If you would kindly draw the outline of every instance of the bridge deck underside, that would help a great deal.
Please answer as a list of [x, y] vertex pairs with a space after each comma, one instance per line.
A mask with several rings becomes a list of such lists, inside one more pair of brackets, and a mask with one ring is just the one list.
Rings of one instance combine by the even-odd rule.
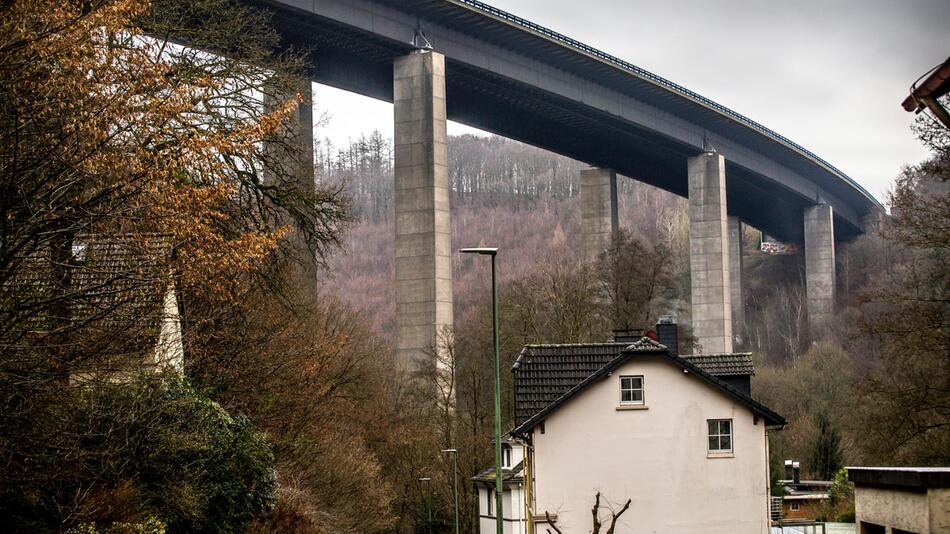
[[[660, 134], [619, 117], [526, 84], [446, 57], [446, 82], [447, 114], [449, 119], [552, 151], [595, 166], [613, 168], [620, 174], [653, 185], [682, 196], [687, 196], [686, 159], [697, 154], [696, 147]], [[275, 19], [286, 44], [309, 51], [312, 59], [311, 77], [315, 81], [387, 101], [392, 102], [392, 59], [410, 52], [410, 44], [395, 42], [315, 16], [293, 11], [278, 11]], [[775, 181], [727, 160], [727, 200], [730, 214], [739, 216], [743, 221], [787, 242], [801, 242], [803, 236], [802, 217], [804, 208], [813, 202]], [[861, 231], [853, 218], [837, 217], [837, 240], [849, 239]]]

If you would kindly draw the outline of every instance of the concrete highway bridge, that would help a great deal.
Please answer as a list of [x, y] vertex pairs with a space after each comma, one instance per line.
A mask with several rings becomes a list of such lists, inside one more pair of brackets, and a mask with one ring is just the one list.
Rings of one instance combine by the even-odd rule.
[[[271, 9], [285, 44], [311, 51], [311, 80], [394, 103], [395, 139], [397, 352], [405, 359], [432, 352], [439, 328], [452, 325], [452, 251], [448, 185], [446, 118], [589, 163], [580, 177], [586, 254], [596, 256], [617, 228], [616, 179], [617, 173], [689, 198], [693, 330], [704, 353], [732, 352], [734, 315], [741, 319], [741, 223], [749, 224], [785, 242], [804, 245], [809, 321], [822, 324], [834, 308], [834, 244], [862, 233], [865, 219], [882, 211], [880, 204], [860, 185], [820, 157], [770, 129], [689, 90], [599, 50], [475, 0], [245, 0]], [[309, 125], [310, 110], [301, 109], [301, 119]]]

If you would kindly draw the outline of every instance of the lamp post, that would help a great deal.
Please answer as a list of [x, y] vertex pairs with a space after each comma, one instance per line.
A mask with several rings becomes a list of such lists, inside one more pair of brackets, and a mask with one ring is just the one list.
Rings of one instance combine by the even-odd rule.
[[458, 477], [458, 450], [453, 448], [451, 449], [445, 449], [441, 451], [444, 454], [453, 454], [453, 493], [454, 501], [455, 523], [455, 534], [459, 534], [459, 513], [457, 476]]
[[499, 350], [497, 296], [496, 263], [497, 248], [478, 247], [474, 248], [463, 248], [458, 252], [465, 253], [487, 255], [491, 256], [492, 298], [493, 331], [494, 369], [494, 388], [495, 458], [496, 507], [496, 534], [504, 534], [503, 513], [503, 491], [502, 468], [501, 419], [500, 396], [500, 373]]
[[432, 519], [431, 510], [431, 477], [424, 477], [419, 479], [418, 481], [428, 483], [426, 484], [427, 494], [426, 502], [427, 514], [427, 526], [426, 530], [428, 534], [431, 534]]

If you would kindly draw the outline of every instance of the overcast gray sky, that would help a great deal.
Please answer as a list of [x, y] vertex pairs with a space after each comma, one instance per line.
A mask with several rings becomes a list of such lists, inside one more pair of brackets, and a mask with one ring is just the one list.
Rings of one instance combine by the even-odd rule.
[[[928, 155], [909, 131], [914, 116], [899, 107], [911, 84], [920, 75], [950, 56], [950, 0], [615, 0], [489, 0], [490, 4], [589, 44], [685, 86], [759, 122], [810, 149], [844, 171], [881, 200], [901, 166], [919, 161]], [[317, 85], [314, 105], [331, 116], [328, 124], [317, 133], [339, 145], [375, 128], [392, 136], [392, 105]], [[449, 124], [449, 133], [473, 131], [460, 125]]]

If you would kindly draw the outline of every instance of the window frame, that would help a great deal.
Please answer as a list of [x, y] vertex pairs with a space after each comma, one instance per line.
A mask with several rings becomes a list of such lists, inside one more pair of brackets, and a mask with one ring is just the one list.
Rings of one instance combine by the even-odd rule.
[[[619, 382], [620, 386], [620, 405], [645, 405], [645, 380], [643, 375], [622, 375]], [[632, 400], [624, 401], [624, 392], [633, 392], [640, 391], [640, 400]], [[625, 388], [624, 383], [625, 379], [639, 379], [639, 388]]]
[[488, 517], [494, 517], [493, 508], [494, 503], [493, 492], [493, 488], [487, 488], [487, 508], [486, 512]]
[[799, 512], [800, 510], [800, 503], [796, 501], [791, 501], [793, 502], [790, 502], [789, 510], [793, 512]]
[[[707, 437], [706, 441], [708, 454], [734, 454], [734, 428], [733, 419], [728, 418], [726, 419], [707, 419]], [[722, 447], [722, 437], [728, 437], [729, 445], [728, 449]], [[722, 428], [721, 424], [728, 421], [728, 433], [722, 433]], [[712, 448], [709, 441], [714, 438], [717, 440], [718, 448]], [[710, 424], [716, 423], [716, 433], [711, 432]]]
[[512, 447], [507, 444], [502, 444], [502, 468], [512, 468]]

